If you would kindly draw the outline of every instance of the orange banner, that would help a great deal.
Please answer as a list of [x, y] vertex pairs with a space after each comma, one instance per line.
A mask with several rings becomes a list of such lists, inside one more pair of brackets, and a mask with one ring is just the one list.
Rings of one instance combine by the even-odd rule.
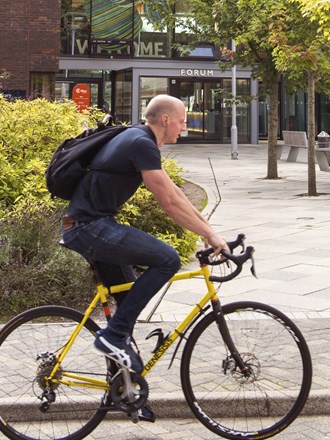
[[76, 104], [79, 111], [81, 112], [89, 107], [90, 107], [90, 88], [88, 85], [84, 84], [78, 84], [74, 86], [72, 95], [72, 99]]

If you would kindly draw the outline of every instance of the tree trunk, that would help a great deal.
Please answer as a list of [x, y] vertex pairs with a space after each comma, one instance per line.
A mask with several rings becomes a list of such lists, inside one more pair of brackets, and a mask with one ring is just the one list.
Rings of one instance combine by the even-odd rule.
[[315, 161], [315, 76], [314, 72], [310, 71], [308, 73], [308, 196], [317, 196], [316, 178]]
[[277, 144], [278, 122], [278, 98], [279, 84], [277, 74], [274, 78], [269, 97], [269, 104], [268, 127], [268, 162], [267, 179], [278, 179], [277, 162]]

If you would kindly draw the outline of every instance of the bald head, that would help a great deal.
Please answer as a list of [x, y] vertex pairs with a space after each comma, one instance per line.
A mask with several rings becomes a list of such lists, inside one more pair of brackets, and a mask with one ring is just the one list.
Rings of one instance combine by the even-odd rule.
[[146, 124], [153, 132], [156, 138], [157, 146], [160, 147], [167, 143], [176, 143], [182, 132], [182, 131], [186, 130], [186, 114], [185, 107], [182, 101], [174, 97], [166, 95], [157, 95], [148, 104], [145, 111]]
[[166, 95], [157, 95], [150, 101], [146, 108], [145, 113], [145, 118], [148, 123], [152, 125], [157, 124], [161, 119], [162, 115], [166, 114], [171, 116], [184, 108], [182, 101], [172, 96]]

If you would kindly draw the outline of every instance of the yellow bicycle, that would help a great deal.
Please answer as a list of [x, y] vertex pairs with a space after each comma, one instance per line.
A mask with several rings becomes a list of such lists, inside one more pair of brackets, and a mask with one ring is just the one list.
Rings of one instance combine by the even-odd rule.
[[[286, 428], [299, 414], [307, 400], [311, 384], [312, 368], [310, 353], [302, 334], [294, 323], [281, 312], [265, 304], [243, 301], [221, 306], [214, 283], [223, 283], [234, 278], [240, 273], [245, 262], [252, 261], [251, 270], [254, 274], [253, 247], [244, 247], [244, 235], [240, 234], [235, 241], [229, 243], [232, 254], [225, 253], [226, 260], [210, 260], [211, 249], [199, 251], [196, 255], [200, 265], [199, 269], [175, 274], [170, 283], [193, 278], [204, 278], [207, 291], [182, 322], [166, 336], [158, 331], [158, 342], [141, 375], [123, 368], [114, 368], [114, 362], [97, 354], [93, 348], [95, 333], [101, 328], [90, 316], [100, 302], [109, 316], [107, 296], [130, 289], [132, 283], [113, 286], [109, 289], [98, 282], [95, 296], [84, 314], [70, 308], [58, 306], [48, 306], [31, 309], [15, 317], [0, 330], [0, 431], [11, 440], [79, 440], [90, 434], [109, 412], [110, 418], [113, 411], [124, 411], [137, 421], [139, 412], [146, 404], [149, 392], [146, 376], [176, 340], [184, 343], [181, 361], [181, 384], [187, 403], [198, 420], [215, 434], [228, 439], [263, 439], [271, 437]], [[217, 266], [222, 269], [219, 275], [214, 275], [209, 266]]]

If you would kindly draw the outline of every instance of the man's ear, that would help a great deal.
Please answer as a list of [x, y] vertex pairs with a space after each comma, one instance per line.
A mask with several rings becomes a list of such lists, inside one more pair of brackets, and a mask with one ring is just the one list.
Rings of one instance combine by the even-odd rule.
[[163, 114], [162, 117], [162, 124], [163, 126], [167, 126], [168, 125], [168, 121], [169, 117], [167, 114]]

